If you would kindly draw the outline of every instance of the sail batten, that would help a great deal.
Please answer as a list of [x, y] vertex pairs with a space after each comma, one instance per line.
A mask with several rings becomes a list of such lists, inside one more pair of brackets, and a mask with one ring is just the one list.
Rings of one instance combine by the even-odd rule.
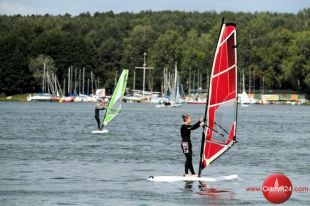
[[109, 102], [102, 124], [103, 128], [105, 126], [114, 118], [120, 113], [121, 109], [121, 105], [125, 91], [128, 77], [128, 70], [126, 69], [125, 68], [122, 72], [113, 92], [113, 94]]
[[237, 121], [236, 123], [237, 111], [237, 60], [236, 37], [236, 25], [231, 23], [225, 23], [223, 20], [221, 27], [216, 50], [213, 63], [210, 79], [209, 93], [208, 102], [205, 113], [206, 114], [205, 119], [206, 121], [202, 138], [201, 155], [199, 166], [199, 177], [202, 170], [231, 148], [235, 142], [236, 136], [236, 129]]

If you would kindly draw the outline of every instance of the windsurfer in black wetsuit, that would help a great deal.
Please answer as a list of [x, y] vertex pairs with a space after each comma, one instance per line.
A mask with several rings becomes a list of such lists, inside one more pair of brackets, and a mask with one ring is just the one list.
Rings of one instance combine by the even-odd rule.
[[182, 115], [183, 123], [180, 130], [181, 132], [182, 141], [181, 146], [183, 152], [186, 158], [185, 167], [185, 172], [184, 176], [186, 176], [188, 175], [188, 171], [189, 169], [193, 176], [194, 174], [195, 176], [195, 172], [193, 168], [192, 161], [192, 147], [190, 135], [191, 134], [191, 130], [194, 130], [200, 127], [203, 123], [203, 119], [202, 119], [195, 124], [194, 125], [190, 125], [191, 123], [191, 116], [186, 114], [184, 115]]
[[100, 123], [99, 111], [102, 110], [106, 110], [107, 106], [107, 102], [103, 101], [99, 102], [98, 102], [95, 109], [95, 118], [97, 122], [98, 128], [98, 130], [101, 130], [102, 129]]

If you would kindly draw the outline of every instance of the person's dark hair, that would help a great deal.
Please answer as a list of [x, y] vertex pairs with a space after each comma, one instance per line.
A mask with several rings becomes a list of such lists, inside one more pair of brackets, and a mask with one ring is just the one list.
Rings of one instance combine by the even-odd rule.
[[185, 123], [186, 119], [191, 115], [186, 114], [184, 114], [183, 113], [182, 118]]

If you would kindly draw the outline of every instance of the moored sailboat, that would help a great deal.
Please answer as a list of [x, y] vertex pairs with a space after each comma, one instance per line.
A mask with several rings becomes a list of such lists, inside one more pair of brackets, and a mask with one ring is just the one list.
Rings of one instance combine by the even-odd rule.
[[172, 87], [169, 83], [169, 81], [165, 81], [167, 82], [166, 90], [169, 91], [169, 95], [167, 95], [168, 92], [163, 93], [165, 94], [164, 97], [160, 103], [161, 104], [157, 104], [156, 107], [181, 107], [185, 102], [184, 98], [183, 97], [184, 92], [183, 91], [182, 85], [180, 81], [180, 79], [177, 68], [177, 64], [175, 62], [175, 72], [173, 78], [174, 79]]

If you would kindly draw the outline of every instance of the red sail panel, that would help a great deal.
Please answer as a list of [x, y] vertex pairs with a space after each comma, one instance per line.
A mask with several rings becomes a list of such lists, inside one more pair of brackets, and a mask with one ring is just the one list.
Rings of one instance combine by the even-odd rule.
[[237, 101], [237, 66], [236, 37], [236, 24], [227, 24], [223, 23], [221, 29], [213, 64], [210, 81], [208, 104], [207, 110], [205, 136], [201, 160], [201, 169], [205, 168], [208, 165], [220, 156], [234, 144], [236, 137], [236, 123]]
[[210, 104], [212, 105], [221, 103], [226, 101], [231, 100], [236, 98], [236, 84], [235, 80], [236, 76], [236, 67], [233, 67], [233, 68], [212, 78], [211, 83], [210, 92], [212, 95], [212, 97], [210, 97]]
[[224, 30], [222, 35], [221, 38], [221, 42], [225, 42], [225, 39], [229, 36], [234, 32], [235, 32], [236, 28], [236, 25], [234, 24], [225, 24], [225, 30]]
[[[225, 26], [224, 30], [222, 30], [222, 35], [221, 40], [222, 41], [218, 42], [218, 47], [216, 52], [212, 74], [213, 75], [215, 75], [223, 71], [231, 66], [235, 64], [236, 59], [235, 58], [235, 52], [233, 48], [235, 39], [232, 34], [234, 33], [236, 27], [232, 25], [228, 25], [230, 26]], [[227, 51], [228, 47], [231, 51], [229, 54]]]

